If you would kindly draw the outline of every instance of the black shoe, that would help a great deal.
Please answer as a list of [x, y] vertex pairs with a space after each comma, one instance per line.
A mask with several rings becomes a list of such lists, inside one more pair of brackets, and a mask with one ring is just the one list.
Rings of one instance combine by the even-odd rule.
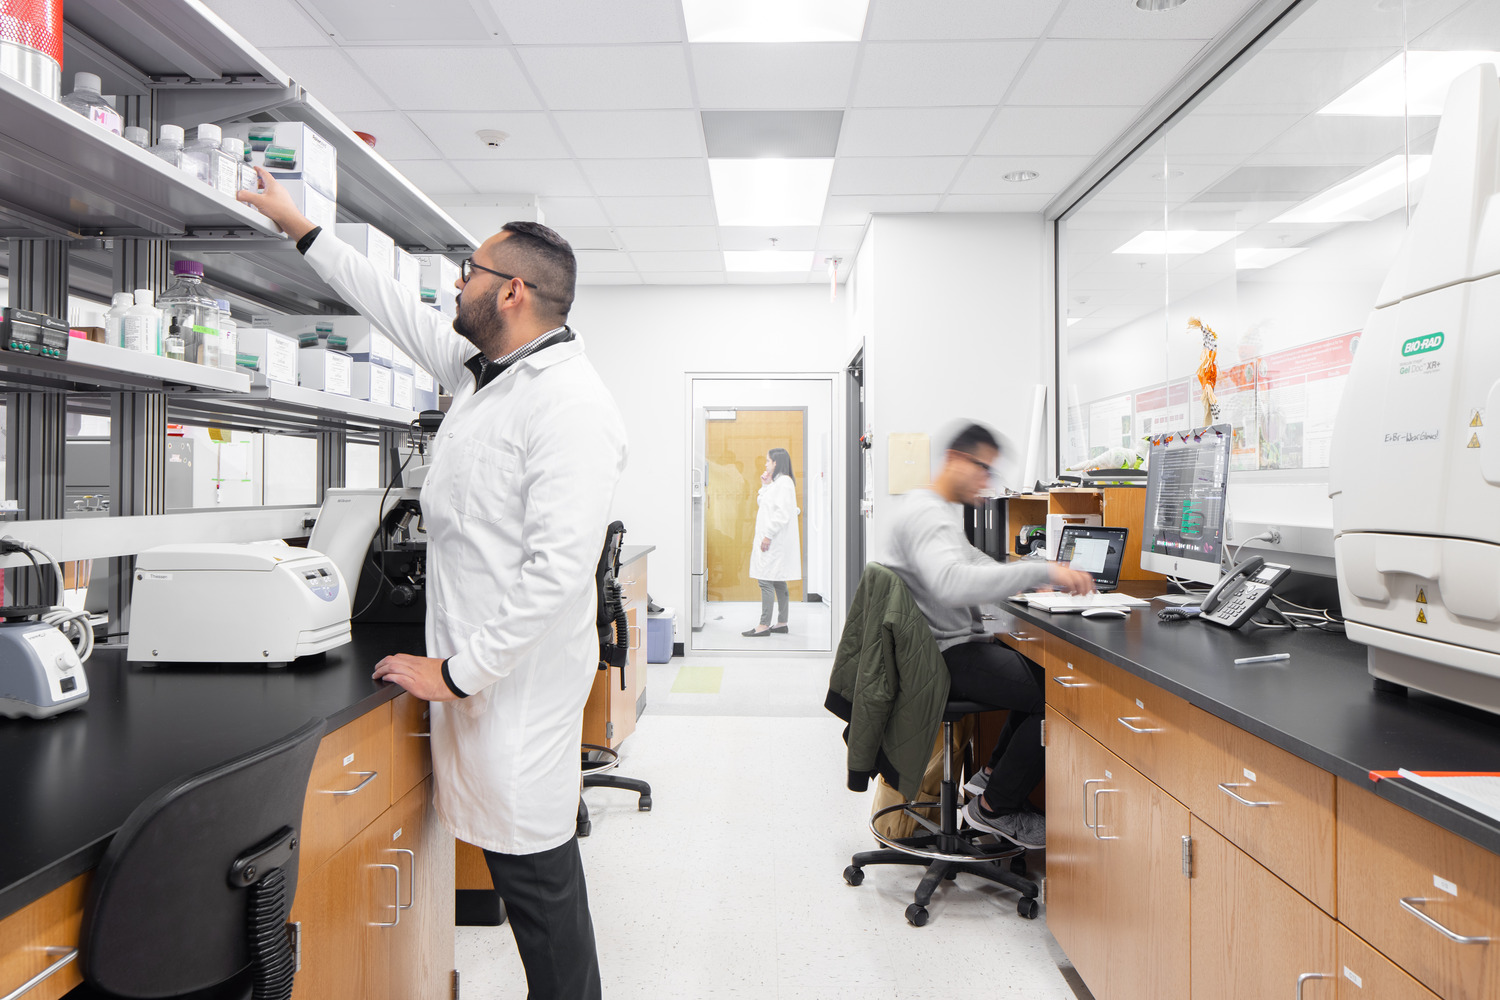
[[774, 626], [769, 628], [768, 632], [784, 634], [789, 633], [789, 626], [785, 624]]
[[743, 636], [750, 637], [762, 637], [767, 636], [774, 630], [770, 629], [759, 631], [752, 629], [742, 633]]

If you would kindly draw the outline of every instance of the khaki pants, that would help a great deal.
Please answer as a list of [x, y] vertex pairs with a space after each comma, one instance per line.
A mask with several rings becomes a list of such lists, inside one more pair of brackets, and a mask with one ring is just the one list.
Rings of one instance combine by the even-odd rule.
[[[943, 745], [941, 726], [925, 769], [918, 800], [926, 802], [939, 801], [942, 777]], [[953, 744], [949, 749], [952, 759], [952, 772], [957, 780], [961, 780], [963, 765], [963, 749], [974, 739], [977, 716], [970, 715], [953, 724]], [[915, 836], [918, 831], [916, 821], [904, 812], [894, 812], [878, 820], [877, 827], [884, 836], [894, 839]], [[877, 776], [872, 813], [904, 801], [900, 793]], [[934, 808], [916, 811], [934, 824], [939, 821], [938, 809]]]

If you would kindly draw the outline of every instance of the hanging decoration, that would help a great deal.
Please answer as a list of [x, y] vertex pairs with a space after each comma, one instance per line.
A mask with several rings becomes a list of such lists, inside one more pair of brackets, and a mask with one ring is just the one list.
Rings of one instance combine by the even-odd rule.
[[1216, 392], [1218, 372], [1216, 361], [1218, 344], [1218, 334], [1198, 317], [1191, 317], [1188, 322], [1189, 330], [1196, 329], [1202, 332], [1202, 350], [1196, 375], [1202, 389], [1203, 415], [1203, 426], [1215, 424], [1221, 414]]

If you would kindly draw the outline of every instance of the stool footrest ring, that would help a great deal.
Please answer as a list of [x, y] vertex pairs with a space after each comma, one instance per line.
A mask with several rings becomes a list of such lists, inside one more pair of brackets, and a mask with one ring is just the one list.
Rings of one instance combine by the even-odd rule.
[[[886, 836], [877, 828], [877, 821], [894, 812], [918, 809], [939, 810], [940, 802], [905, 801], [879, 810], [870, 817], [870, 829], [876, 840], [886, 847], [904, 853], [933, 860], [976, 863], [1011, 859], [1025, 853], [1027, 849], [1013, 845], [1008, 846], [994, 845], [994, 850], [980, 850], [976, 844], [976, 853], [947, 852], [935, 848], [929, 849], [903, 844], [897, 839]], [[970, 838], [988, 834], [988, 831], [981, 831], [970, 828], [951, 835], [971, 843]], [[986, 849], [992, 845], [983, 845]]]

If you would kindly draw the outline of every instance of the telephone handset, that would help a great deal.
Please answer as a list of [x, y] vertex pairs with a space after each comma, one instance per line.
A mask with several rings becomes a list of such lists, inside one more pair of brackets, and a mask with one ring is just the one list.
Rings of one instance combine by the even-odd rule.
[[1267, 604], [1273, 595], [1274, 587], [1291, 573], [1290, 566], [1265, 562], [1262, 557], [1252, 556], [1237, 566], [1216, 585], [1200, 603], [1200, 618], [1227, 628], [1240, 628]]

